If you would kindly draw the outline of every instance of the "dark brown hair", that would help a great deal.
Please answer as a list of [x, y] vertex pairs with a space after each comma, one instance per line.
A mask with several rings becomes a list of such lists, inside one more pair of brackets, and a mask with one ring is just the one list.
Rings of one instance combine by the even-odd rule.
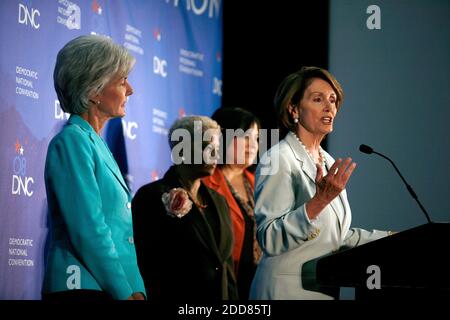
[[329, 83], [335, 92], [336, 94], [336, 107], [338, 111], [343, 100], [344, 94], [340, 84], [333, 75], [326, 70], [318, 67], [308, 66], [310, 67], [303, 67], [298, 71], [287, 76], [280, 84], [277, 90], [274, 100], [274, 104], [277, 112], [279, 127], [281, 131], [281, 136], [283, 136], [295, 127], [293, 120], [289, 112], [289, 105], [297, 106], [303, 97], [305, 91], [310, 85], [314, 78], [319, 78]]
[[259, 120], [254, 114], [247, 110], [241, 108], [235, 107], [223, 107], [216, 110], [211, 117], [214, 120], [219, 124], [222, 130], [224, 145], [225, 148], [232, 141], [226, 141], [226, 137], [225, 130], [230, 129], [236, 130], [241, 129], [245, 132], [252, 126], [256, 124], [259, 131], [261, 127]]

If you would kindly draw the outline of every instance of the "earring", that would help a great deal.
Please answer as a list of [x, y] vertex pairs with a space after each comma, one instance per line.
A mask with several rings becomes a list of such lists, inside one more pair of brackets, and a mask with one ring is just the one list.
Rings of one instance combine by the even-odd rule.
[[299, 118], [294, 118], [293, 121], [296, 125], [297, 124], [299, 120], [297, 119]]

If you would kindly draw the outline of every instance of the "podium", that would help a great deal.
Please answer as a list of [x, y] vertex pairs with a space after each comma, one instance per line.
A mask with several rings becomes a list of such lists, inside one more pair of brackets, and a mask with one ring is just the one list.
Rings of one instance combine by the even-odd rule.
[[[412, 298], [450, 297], [450, 223], [429, 223], [353, 248], [340, 251], [318, 259], [316, 267], [316, 279], [319, 286], [325, 289], [344, 287], [355, 287], [356, 300], [373, 299]], [[368, 283], [374, 278], [368, 279], [376, 273], [378, 267], [380, 288], [369, 289]]]

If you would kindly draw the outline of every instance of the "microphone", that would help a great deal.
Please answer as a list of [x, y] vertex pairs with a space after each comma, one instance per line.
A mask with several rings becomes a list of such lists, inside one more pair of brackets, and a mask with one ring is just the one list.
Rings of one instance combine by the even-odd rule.
[[412, 188], [406, 181], [400, 172], [395, 164], [391, 159], [384, 155], [378, 152], [374, 151], [371, 147], [364, 144], [361, 144], [359, 148], [360, 151], [367, 154], [371, 154], [373, 153], [378, 155], [384, 158], [390, 162], [406, 186], [407, 189], [411, 195], [415, 200], [425, 215], [428, 222], [428, 223], [432, 223], [432, 222], [427, 212], [423, 206], [418, 199], [417, 195], [416, 194]]
[[364, 144], [361, 144], [359, 148], [360, 151], [367, 154], [371, 154], [373, 153], [373, 149], [370, 147]]

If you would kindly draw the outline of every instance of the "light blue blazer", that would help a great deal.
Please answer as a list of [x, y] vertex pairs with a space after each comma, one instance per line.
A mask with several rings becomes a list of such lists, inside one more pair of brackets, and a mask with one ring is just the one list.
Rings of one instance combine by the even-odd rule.
[[76, 115], [72, 115], [61, 132], [52, 139], [48, 148], [45, 170], [45, 181], [51, 224], [50, 231], [51, 239], [44, 280], [43, 292], [55, 292], [76, 289], [90, 289], [106, 291], [115, 299], [125, 299], [135, 292], [145, 293], [144, 285], [138, 268], [133, 236], [130, 192], [113, 157], [106, 144], [86, 121]]
[[[350, 228], [351, 220], [351, 212], [345, 190], [328, 205], [315, 220], [309, 220], [305, 210], [305, 203], [311, 199], [315, 193], [316, 188], [315, 184], [316, 170], [315, 165], [294, 135], [289, 133], [285, 138], [267, 152], [261, 159], [256, 171], [255, 188], [255, 215], [257, 223], [257, 236], [264, 253], [263, 257], [259, 264], [253, 281], [250, 295], [250, 299], [333, 299], [329, 295], [305, 289], [302, 281], [302, 268], [304, 263], [337, 250], [342, 246], [354, 246], [384, 237], [388, 232], [375, 230], [371, 232], [362, 229]], [[324, 152], [328, 169], [335, 161], [328, 153]], [[315, 281], [315, 272], [303, 272], [303, 279], [311, 277], [310, 281]]]

